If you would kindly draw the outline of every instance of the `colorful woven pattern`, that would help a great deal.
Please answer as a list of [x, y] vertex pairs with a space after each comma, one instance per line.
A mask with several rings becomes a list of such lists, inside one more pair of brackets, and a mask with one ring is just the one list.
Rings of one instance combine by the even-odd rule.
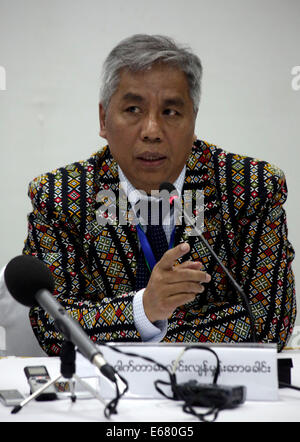
[[[81, 324], [94, 342], [108, 341], [141, 341], [134, 324], [132, 302], [134, 294], [136, 267], [139, 252], [135, 225], [110, 224], [101, 227], [96, 218], [97, 205], [96, 196], [100, 190], [109, 189], [118, 194], [119, 184], [117, 166], [110, 153], [109, 148], [105, 147], [86, 161], [72, 164], [37, 178], [30, 184], [29, 193], [34, 207], [28, 218], [28, 234], [23, 253], [33, 255], [45, 262], [53, 273], [56, 285], [55, 297]], [[247, 294], [256, 322], [256, 329], [259, 340], [263, 342], [277, 342], [279, 350], [283, 347], [291, 333], [296, 314], [294, 280], [291, 265], [294, 255], [293, 249], [288, 241], [285, 212], [282, 206], [285, 201], [287, 192], [284, 175], [280, 170], [265, 162], [225, 152], [216, 146], [197, 140], [188, 161], [186, 177], [183, 191], [202, 189], [205, 196], [205, 237]], [[212, 279], [203, 294], [199, 294], [193, 302], [177, 309], [168, 322], [168, 330], [164, 340], [168, 342], [241, 342], [250, 340], [250, 322], [242, 301], [233, 289], [222, 270], [214, 261], [197, 237], [188, 237], [188, 229], [184, 224], [176, 228], [175, 245], [188, 239], [192, 249], [187, 259], [201, 260]], [[31, 324], [40, 344], [49, 355], [59, 355], [62, 339], [56, 330], [52, 320], [39, 306], [30, 310]]]

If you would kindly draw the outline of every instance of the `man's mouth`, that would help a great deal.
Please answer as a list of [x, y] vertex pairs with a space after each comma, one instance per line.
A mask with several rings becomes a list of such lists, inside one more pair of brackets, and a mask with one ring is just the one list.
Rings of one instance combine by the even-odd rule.
[[153, 165], [157, 165], [162, 163], [166, 158], [167, 157], [162, 154], [154, 152], [144, 152], [144, 153], [137, 156], [137, 159], [140, 161], [145, 164]]

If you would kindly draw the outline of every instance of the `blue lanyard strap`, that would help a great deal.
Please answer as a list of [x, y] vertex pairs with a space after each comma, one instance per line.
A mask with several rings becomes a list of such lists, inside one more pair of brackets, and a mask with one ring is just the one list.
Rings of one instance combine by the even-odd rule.
[[[151, 272], [156, 264], [156, 258], [155, 258], [147, 237], [143, 229], [140, 224], [137, 224], [137, 231], [144, 256], [147, 266], [150, 272]], [[173, 248], [174, 246], [175, 234], [175, 228], [174, 226], [171, 236], [169, 245], [169, 249]]]

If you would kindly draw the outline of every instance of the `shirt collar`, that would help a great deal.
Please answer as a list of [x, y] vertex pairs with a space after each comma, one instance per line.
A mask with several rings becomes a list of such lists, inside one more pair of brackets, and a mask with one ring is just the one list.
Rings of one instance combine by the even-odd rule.
[[[127, 197], [128, 200], [133, 207], [139, 200], [152, 197], [147, 196], [142, 192], [135, 188], [127, 178], [122, 170], [118, 164], [118, 169], [120, 184]], [[180, 174], [176, 180], [173, 184], [179, 196], [181, 196], [182, 192], [183, 185], [184, 183], [186, 170], [186, 166], [184, 166]]]

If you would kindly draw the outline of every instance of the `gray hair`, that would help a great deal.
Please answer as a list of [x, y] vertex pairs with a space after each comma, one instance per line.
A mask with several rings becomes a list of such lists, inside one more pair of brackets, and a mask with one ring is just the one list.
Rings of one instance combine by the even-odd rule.
[[111, 98], [118, 86], [120, 78], [120, 73], [122, 69], [128, 69], [134, 72], [145, 70], [151, 68], [155, 63], [162, 62], [176, 67], [183, 71], [186, 75], [189, 87], [190, 95], [193, 102], [195, 114], [198, 110], [201, 92], [202, 67], [200, 59], [187, 47], [179, 46], [174, 40], [169, 37], [158, 35], [137, 34], [123, 40], [110, 52], [103, 65], [102, 82], [100, 93], [100, 101], [106, 111]]

